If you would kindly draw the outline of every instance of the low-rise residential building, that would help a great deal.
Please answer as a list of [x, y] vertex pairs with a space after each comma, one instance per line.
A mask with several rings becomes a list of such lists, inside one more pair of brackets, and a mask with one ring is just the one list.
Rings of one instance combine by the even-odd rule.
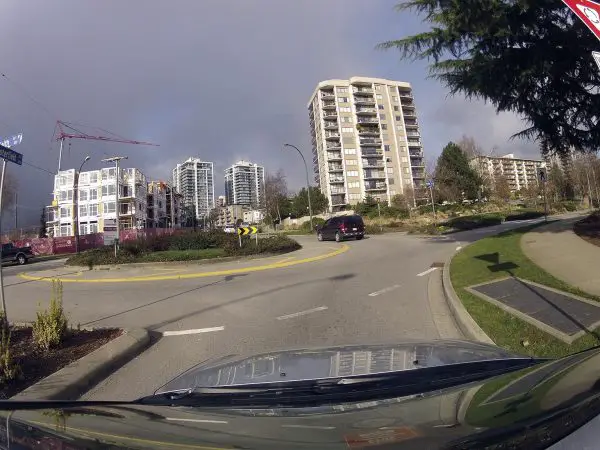
[[223, 195], [219, 195], [218, 198], [216, 207], [221, 207], [226, 206], [227, 202], [226, 201], [226, 197]]
[[183, 207], [182, 209], [183, 196], [174, 189], [170, 184], [163, 181], [152, 181], [148, 184], [146, 228], [180, 228], [182, 224]]
[[[132, 168], [120, 169], [117, 177], [115, 166], [91, 171], [81, 172], [77, 178], [75, 169], [61, 171], [55, 176], [53, 198], [52, 204], [47, 207], [47, 228], [49, 235], [54, 237], [74, 235], [75, 223], [79, 223], [79, 234], [83, 235], [103, 231], [105, 220], [114, 221], [119, 211], [119, 221], [121, 229], [144, 227], [147, 214], [147, 184], [145, 175], [138, 169]], [[120, 194], [117, 207], [117, 189]]]
[[483, 179], [493, 185], [494, 181], [501, 176], [505, 177], [512, 192], [516, 192], [529, 186], [538, 183], [538, 169], [546, 165], [542, 160], [518, 158], [515, 158], [514, 154], [508, 154], [500, 157], [490, 156], [477, 156], [471, 160], [472, 167], [476, 169]]
[[218, 208], [218, 216], [215, 225], [221, 229], [227, 225], [235, 225], [239, 221], [244, 222], [244, 213], [249, 210], [247, 206], [241, 205], [229, 205]]
[[252, 224], [256, 224], [261, 223], [264, 219], [265, 215], [263, 211], [261, 210], [252, 210], [248, 211], [243, 212], [243, 221], [246, 223]]

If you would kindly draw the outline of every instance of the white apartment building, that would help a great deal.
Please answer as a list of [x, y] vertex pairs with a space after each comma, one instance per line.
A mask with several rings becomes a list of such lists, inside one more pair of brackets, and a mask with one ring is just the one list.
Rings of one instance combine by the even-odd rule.
[[246, 223], [253, 224], [257, 224], [261, 223], [264, 219], [265, 215], [263, 211], [261, 210], [252, 210], [248, 211], [243, 212], [243, 221]]
[[511, 192], [516, 192], [531, 185], [537, 185], [538, 181], [538, 174], [537, 169], [546, 165], [542, 160], [515, 158], [513, 153], [498, 157], [492, 156], [479, 156], [472, 159], [471, 164], [483, 178], [486, 181], [493, 185], [498, 176], [502, 175], [507, 179]]
[[201, 220], [206, 217], [215, 206], [214, 185], [214, 178], [213, 163], [204, 161], [198, 158], [191, 157], [182, 163], [177, 165], [172, 171], [173, 185], [177, 191], [183, 195], [183, 203], [185, 207], [191, 207], [195, 213], [196, 219]]
[[179, 228], [182, 226], [183, 212], [182, 206], [183, 196], [179, 193], [169, 184], [162, 181], [152, 181], [148, 183], [146, 228]]
[[312, 142], [315, 179], [321, 190], [328, 197], [331, 211], [343, 210], [347, 205], [359, 203], [368, 195], [389, 203], [394, 195], [404, 193], [407, 188], [414, 189], [424, 187], [425, 171], [421, 138], [411, 86], [409, 83], [376, 78], [353, 77], [348, 80], [328, 80], [320, 82], [313, 93], [308, 105]]
[[257, 208], [264, 204], [264, 167], [242, 160], [227, 168], [225, 172], [225, 194], [227, 205], [244, 205], [250, 207]]
[[[110, 167], [92, 171], [81, 172], [76, 180], [76, 170], [72, 169], [60, 172], [55, 176], [53, 198], [52, 205], [47, 207], [47, 228], [50, 235], [55, 237], [66, 236], [73, 236], [75, 223], [79, 223], [79, 234], [84, 235], [103, 231], [105, 220], [115, 220], [119, 209], [119, 222], [122, 229], [145, 226], [147, 199], [147, 189], [146, 176], [136, 168], [119, 169], [119, 177], [116, 176], [116, 167]], [[119, 192], [119, 205], [117, 208], [116, 197], [117, 188]], [[76, 188], [79, 195], [73, 196]]]
[[218, 207], [218, 215], [215, 224], [217, 227], [222, 228], [228, 225], [235, 225], [239, 222], [243, 222], [245, 214], [248, 210], [248, 207], [244, 205], [226, 205], [228, 206]]

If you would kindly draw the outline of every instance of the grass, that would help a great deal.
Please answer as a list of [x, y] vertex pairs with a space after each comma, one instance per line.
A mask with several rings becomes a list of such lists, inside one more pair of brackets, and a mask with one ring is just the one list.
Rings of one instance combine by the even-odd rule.
[[[450, 269], [451, 280], [457, 294], [473, 318], [497, 345], [518, 353], [542, 357], [560, 357], [598, 345], [600, 341], [591, 334], [587, 334], [575, 341], [570, 345], [540, 330], [536, 327], [513, 316], [505, 311], [466, 291], [465, 287], [506, 277], [511, 275], [595, 300], [600, 302], [600, 298], [592, 296], [554, 277], [535, 264], [522, 252], [520, 242], [524, 233], [542, 224], [540, 224], [509, 231], [496, 236], [485, 238], [467, 247], [452, 259]], [[477, 256], [498, 253], [500, 263], [511, 263], [517, 266], [508, 273], [507, 271], [491, 272], [488, 268], [492, 263], [478, 258]], [[528, 341], [530, 346], [523, 346], [521, 341]]]
[[226, 256], [225, 254], [225, 250], [221, 248], [207, 248], [209, 249], [195, 250], [170, 250], [145, 254], [141, 256], [137, 262], [158, 262], [181, 261], [189, 261], [218, 258]]

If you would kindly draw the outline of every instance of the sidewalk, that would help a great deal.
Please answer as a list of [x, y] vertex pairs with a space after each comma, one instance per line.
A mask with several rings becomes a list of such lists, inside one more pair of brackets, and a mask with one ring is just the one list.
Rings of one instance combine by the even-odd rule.
[[572, 228], [574, 223], [584, 217], [577, 217], [570, 219], [562, 220], [539, 227], [523, 235], [521, 245], [523, 252], [536, 264], [554, 276], [592, 295], [600, 296], [600, 271], [598, 267], [600, 260], [600, 248], [583, 240], [574, 233]]

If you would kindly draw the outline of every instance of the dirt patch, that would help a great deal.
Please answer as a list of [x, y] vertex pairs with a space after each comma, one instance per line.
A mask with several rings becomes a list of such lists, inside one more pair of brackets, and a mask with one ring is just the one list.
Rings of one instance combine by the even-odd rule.
[[585, 218], [575, 223], [573, 228], [575, 233], [580, 237], [588, 242], [598, 246], [600, 246], [600, 213], [596, 212]]
[[22, 374], [16, 379], [0, 385], [0, 399], [6, 399], [11, 397], [37, 382], [97, 349], [122, 334], [122, 330], [118, 329], [78, 330], [72, 330], [69, 335], [63, 342], [60, 347], [45, 351], [37, 347], [32, 336], [32, 329], [28, 327], [13, 327], [11, 331], [11, 352], [15, 362], [21, 369]]

